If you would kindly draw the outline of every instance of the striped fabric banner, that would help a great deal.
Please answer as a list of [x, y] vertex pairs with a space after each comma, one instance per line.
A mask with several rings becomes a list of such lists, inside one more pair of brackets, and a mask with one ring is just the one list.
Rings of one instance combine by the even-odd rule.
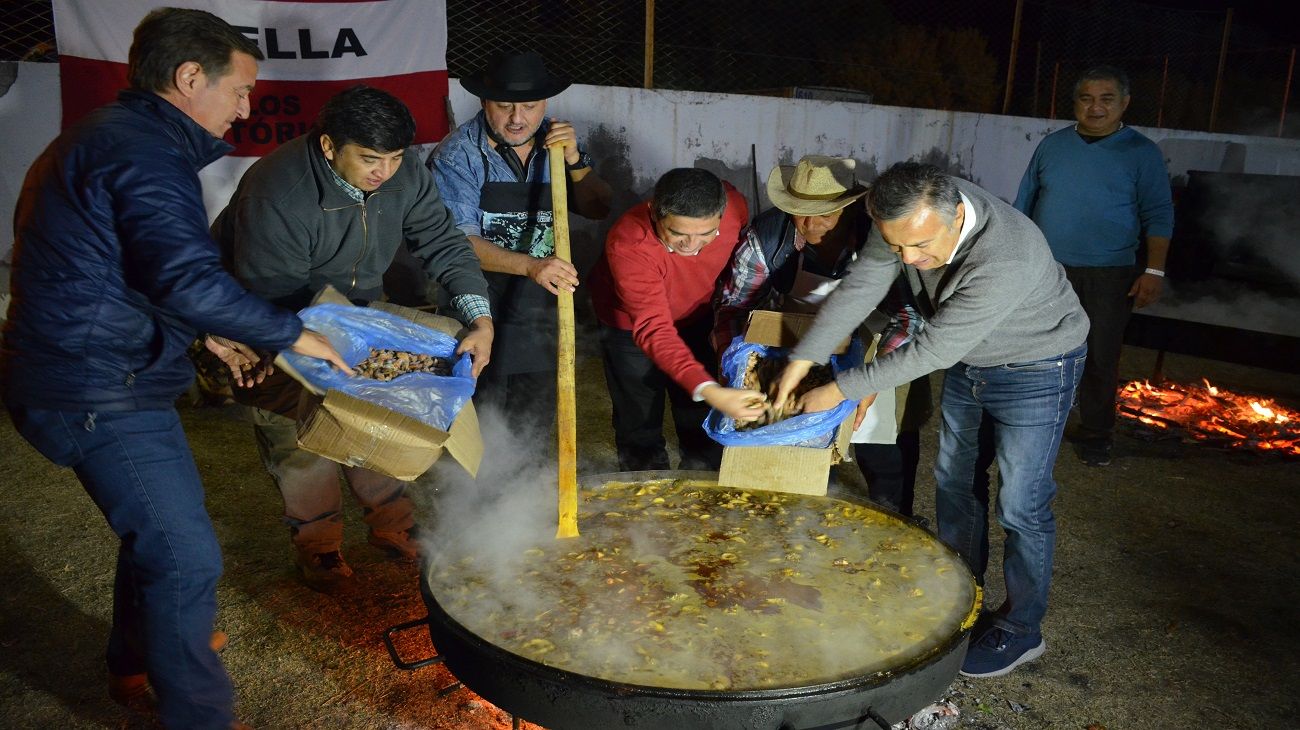
[[226, 20], [258, 44], [266, 58], [260, 63], [250, 118], [235, 123], [225, 139], [236, 146], [233, 156], [258, 157], [308, 130], [322, 105], [334, 93], [362, 82], [386, 90], [406, 102], [417, 122], [416, 143], [436, 142], [447, 132], [446, 9], [444, 0], [319, 0], [314, 2], [265, 0], [129, 0], [53, 0], [62, 80], [63, 123], [65, 127], [91, 110], [115, 99], [118, 90], [126, 87], [127, 60], [133, 29], [149, 11], [161, 5], [204, 9]]

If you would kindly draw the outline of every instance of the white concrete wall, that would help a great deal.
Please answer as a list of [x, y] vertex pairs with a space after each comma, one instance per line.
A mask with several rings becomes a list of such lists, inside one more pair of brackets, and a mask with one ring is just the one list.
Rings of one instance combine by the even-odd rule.
[[[980, 184], [1006, 200], [1013, 198], [1025, 165], [1040, 139], [1068, 122], [835, 102], [577, 85], [550, 101], [550, 115], [574, 122], [597, 161], [597, 169], [616, 187], [616, 213], [647, 195], [659, 174], [672, 167], [697, 165], [712, 170], [732, 182], [753, 202], [754, 184], [751, 145], [755, 156], [760, 191], [773, 164], [790, 164], [806, 153], [855, 156], [866, 181], [896, 161], [915, 159], [929, 161]], [[12, 241], [12, 210], [25, 169], [59, 129], [58, 69], [55, 64], [21, 63], [15, 84], [0, 99], [0, 229], [0, 261], [8, 262]], [[1189, 170], [1201, 170], [1300, 175], [1300, 141], [1159, 129], [1141, 129], [1161, 145], [1176, 183]], [[451, 98], [455, 121], [466, 121], [477, 111], [478, 101], [452, 81]], [[580, 223], [574, 226], [575, 246], [588, 251], [599, 244], [605, 225]], [[207, 190], [209, 200], [226, 200], [229, 191]], [[760, 192], [760, 205], [767, 207], [766, 196]]]
[[[931, 162], [978, 183], [1006, 200], [1013, 198], [1025, 166], [1041, 138], [1072, 122], [836, 102], [609, 87], [575, 86], [550, 102], [550, 114], [572, 120], [595, 148], [613, 142], [615, 153], [626, 155], [634, 172], [637, 192], [646, 193], [657, 175], [672, 167], [698, 164], [722, 170], [747, 196], [752, 194], [750, 147], [754, 148], [761, 187], [774, 164], [790, 164], [809, 152], [855, 157], [867, 180], [894, 163], [912, 158]], [[1300, 175], [1300, 141], [1150, 128], [1139, 128], [1162, 147], [1175, 181], [1189, 170], [1201, 170]], [[452, 102], [457, 120], [468, 118], [477, 108], [477, 100], [453, 84]]]
[[[58, 65], [51, 63], [12, 63], [4, 65], [17, 72], [13, 84], [0, 97], [0, 262], [8, 264], [13, 241], [12, 223], [15, 204], [27, 169], [59, 131], [61, 108]], [[0, 283], [0, 291], [8, 291], [7, 269], [0, 269], [5, 275]], [[0, 69], [0, 76], [10, 77], [4, 69]]]

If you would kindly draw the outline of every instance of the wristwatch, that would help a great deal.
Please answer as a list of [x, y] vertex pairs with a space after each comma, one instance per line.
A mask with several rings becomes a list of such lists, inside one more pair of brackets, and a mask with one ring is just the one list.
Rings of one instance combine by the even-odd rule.
[[592, 163], [590, 155], [584, 151], [580, 151], [579, 155], [579, 159], [576, 163], [570, 164], [566, 162], [566, 171], [573, 171], [591, 167]]

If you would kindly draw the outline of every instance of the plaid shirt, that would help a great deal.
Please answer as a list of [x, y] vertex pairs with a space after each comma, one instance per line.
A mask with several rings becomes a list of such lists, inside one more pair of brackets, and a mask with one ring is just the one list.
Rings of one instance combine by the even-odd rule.
[[742, 333], [744, 321], [749, 312], [760, 308], [768, 299], [771, 291], [770, 278], [770, 268], [751, 224], [741, 233], [744, 240], [738, 247], [733, 255], [729, 276], [725, 277], [715, 298], [715, 328], [712, 336], [714, 349], [719, 353], [723, 352], [733, 339]]
[[894, 281], [885, 297], [877, 308], [881, 312], [890, 316], [890, 324], [882, 331], [876, 356], [881, 356], [898, 349], [914, 340], [925, 326], [925, 321], [916, 305], [913, 292], [905, 275], [900, 274]]
[[[778, 305], [782, 293], [773, 291], [771, 267], [754, 227], [750, 224], [741, 235], [744, 239], [733, 256], [729, 275], [724, 278], [715, 299], [715, 328], [712, 336], [715, 349], [720, 354], [742, 330], [749, 312], [763, 308], [770, 303]], [[907, 277], [900, 273], [877, 308], [882, 313], [889, 316], [891, 322], [883, 329], [877, 348], [877, 357], [896, 350], [914, 339], [924, 326], [924, 319], [917, 307]], [[795, 254], [788, 256], [781, 267], [798, 266], [799, 254], [808, 243], [796, 230], [794, 237]], [[857, 256], [853, 252], [837, 266], [834, 279], [844, 276], [844, 267]]]

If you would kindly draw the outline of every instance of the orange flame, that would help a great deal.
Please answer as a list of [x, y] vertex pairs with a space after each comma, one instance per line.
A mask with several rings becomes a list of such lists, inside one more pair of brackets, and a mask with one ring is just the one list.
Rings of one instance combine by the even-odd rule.
[[1271, 399], [1240, 395], [1221, 389], [1202, 379], [1205, 387], [1176, 383], [1152, 384], [1145, 380], [1129, 382], [1118, 391], [1119, 414], [1156, 429], [1168, 430], [1174, 428], [1185, 430], [1191, 438], [1202, 441], [1213, 440], [1235, 447], [1300, 456], [1300, 413], [1282, 407]]

